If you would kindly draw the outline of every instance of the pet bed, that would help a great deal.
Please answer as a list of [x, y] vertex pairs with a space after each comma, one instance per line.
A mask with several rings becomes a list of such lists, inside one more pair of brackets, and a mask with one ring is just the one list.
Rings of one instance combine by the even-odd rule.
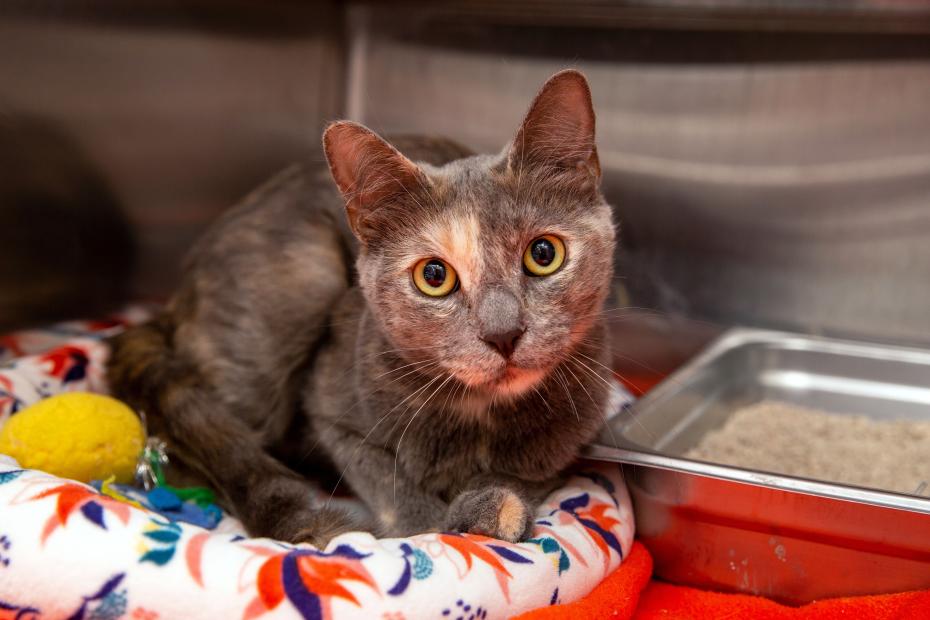
[[[0, 456], [0, 619], [160, 620], [172, 619], [382, 618], [386, 620], [427, 617], [467, 620], [508, 617], [522, 611], [580, 599], [615, 569], [631, 549], [634, 527], [629, 498], [617, 465], [599, 465], [583, 468], [540, 506], [532, 540], [514, 545], [482, 536], [431, 532], [405, 539], [376, 539], [367, 533], [349, 533], [335, 538], [324, 550], [247, 537], [235, 520], [226, 516], [213, 531], [178, 522], [99, 493], [89, 486], [19, 467], [12, 459]], [[120, 319], [97, 323], [70, 323], [0, 338], [0, 423], [35, 401], [63, 391], [106, 391], [103, 368], [107, 353], [102, 337], [145, 315], [135, 310]]]

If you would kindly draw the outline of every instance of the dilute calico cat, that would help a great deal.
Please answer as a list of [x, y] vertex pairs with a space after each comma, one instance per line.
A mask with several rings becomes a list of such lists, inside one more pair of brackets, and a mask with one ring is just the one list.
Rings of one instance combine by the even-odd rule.
[[377, 534], [408, 535], [431, 530], [474, 532], [515, 542], [529, 535], [535, 507], [602, 424], [609, 389], [608, 346], [601, 309], [610, 286], [615, 237], [610, 208], [599, 191], [600, 170], [594, 138], [595, 120], [589, 88], [582, 74], [569, 70], [554, 75], [539, 92], [513, 140], [498, 155], [474, 155], [450, 141], [401, 138], [389, 143], [361, 125], [345, 121], [330, 124], [322, 138], [329, 167], [296, 167], [283, 172], [222, 217], [192, 250], [184, 282], [162, 315], [115, 338], [108, 372], [114, 393], [147, 414], [151, 432], [166, 438], [172, 458], [205, 477], [252, 534], [320, 545], [339, 532], [361, 526], [333, 509], [310, 503], [308, 459], [323, 452], [373, 515]]

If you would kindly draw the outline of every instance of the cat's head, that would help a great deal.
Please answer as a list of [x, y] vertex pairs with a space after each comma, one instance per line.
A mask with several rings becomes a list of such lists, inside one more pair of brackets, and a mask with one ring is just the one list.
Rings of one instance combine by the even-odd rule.
[[514, 396], [531, 389], [579, 345], [595, 322], [610, 287], [615, 236], [610, 209], [599, 192], [600, 170], [594, 138], [595, 120], [589, 88], [583, 74], [566, 70], [550, 78], [535, 99], [516, 135], [499, 155], [467, 157], [439, 167], [414, 163], [364, 126], [345, 121], [332, 124], [324, 133], [324, 146], [334, 179], [345, 198], [349, 224], [362, 244], [357, 266], [362, 290], [382, 328], [395, 347], [427, 374], [449, 376], [491, 396]]

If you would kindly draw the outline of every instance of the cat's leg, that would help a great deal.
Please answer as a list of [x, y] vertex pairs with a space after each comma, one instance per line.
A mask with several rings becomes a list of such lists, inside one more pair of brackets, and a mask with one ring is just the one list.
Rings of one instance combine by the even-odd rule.
[[355, 493], [371, 510], [378, 525], [376, 533], [385, 536], [408, 536], [441, 529], [449, 505], [436, 495], [425, 490], [405, 473], [402, 467], [396, 464], [394, 454], [377, 445], [367, 442], [365, 437], [353, 431], [330, 425], [320, 430], [321, 439], [329, 445], [340, 447], [331, 454], [341, 474], [341, 479], [349, 484]]
[[296, 543], [308, 542], [322, 548], [335, 535], [363, 527], [340, 510], [325, 508], [313, 501], [315, 492], [309, 483], [266, 452], [256, 433], [231, 414], [222, 412], [223, 406], [208, 389], [195, 389], [186, 394], [178, 394], [176, 398], [184, 403], [184, 416], [162, 415], [171, 453], [201, 470], [233, 514], [239, 518], [250, 534]]
[[372, 511], [379, 525], [379, 535], [407, 536], [430, 531], [456, 531], [480, 534], [512, 542], [523, 540], [531, 534], [537, 506], [559, 483], [558, 479], [536, 482], [528, 482], [510, 476], [487, 474], [475, 477], [458, 493], [450, 504], [442, 500], [439, 496], [424, 489], [396, 463], [394, 454], [353, 431], [330, 425], [320, 430], [322, 441], [331, 446], [339, 446], [333, 457], [345, 480]]
[[310, 542], [321, 547], [332, 536], [356, 527], [343, 513], [314, 506], [311, 501], [312, 491], [309, 484], [264, 451], [260, 431], [250, 427], [220, 396], [195, 365], [172, 349], [169, 345], [173, 331], [169, 317], [165, 317], [132, 329], [113, 340], [109, 374], [114, 394], [133, 406], [146, 412], [150, 433], [166, 438], [169, 444], [169, 453], [202, 473], [231, 510], [243, 523], [250, 534], [294, 542]]
[[443, 523], [444, 529], [480, 534], [512, 542], [526, 539], [531, 533], [537, 507], [544, 496], [556, 485], [556, 481], [530, 483], [511, 477], [488, 474], [474, 478], [451, 502]]
[[[305, 479], [299, 477], [265, 452], [256, 442], [235, 430], [227, 428], [213, 438], [213, 453], [208, 456], [204, 454], [205, 445], [201, 441], [191, 446], [174, 439], [169, 446], [173, 458], [180, 457], [186, 462], [208, 460], [211, 464], [205, 476], [234, 515], [238, 517], [250, 534], [294, 543], [307, 542], [321, 548], [334, 536], [351, 530], [368, 529], [342, 511], [321, 506], [312, 501], [315, 492]], [[193, 455], [191, 447], [200, 452], [199, 457]]]
[[349, 257], [345, 237], [327, 205], [342, 206], [332, 187], [318, 183], [318, 173], [293, 167], [268, 182], [220, 218], [190, 253], [184, 280], [162, 317], [144, 326], [134, 327], [114, 340], [108, 379], [116, 394], [150, 417], [153, 433], [163, 435], [180, 458], [205, 474], [252, 535], [319, 543], [350, 526], [342, 515], [312, 507], [310, 485], [270, 455], [292, 432], [300, 389], [333, 305], [349, 286]]

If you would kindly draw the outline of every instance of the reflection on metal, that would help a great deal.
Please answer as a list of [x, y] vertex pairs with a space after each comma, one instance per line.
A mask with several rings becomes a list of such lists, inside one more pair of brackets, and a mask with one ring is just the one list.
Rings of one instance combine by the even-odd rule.
[[[924, 386], [930, 385], [930, 351], [856, 343], [757, 330], [733, 330], [627, 411], [611, 418], [610, 428], [588, 452], [589, 457], [630, 464], [627, 479], [634, 497], [638, 535], [654, 554], [657, 574], [670, 581], [755, 593], [796, 604], [836, 596], [900, 591], [930, 587], [930, 500], [919, 493], [905, 495], [768, 473], [686, 459], [681, 456], [710, 431], [722, 426], [735, 409], [769, 398], [845, 414], [861, 414], [880, 419], [930, 419], [930, 404]], [[777, 380], [789, 374], [807, 377], [803, 382]]]

